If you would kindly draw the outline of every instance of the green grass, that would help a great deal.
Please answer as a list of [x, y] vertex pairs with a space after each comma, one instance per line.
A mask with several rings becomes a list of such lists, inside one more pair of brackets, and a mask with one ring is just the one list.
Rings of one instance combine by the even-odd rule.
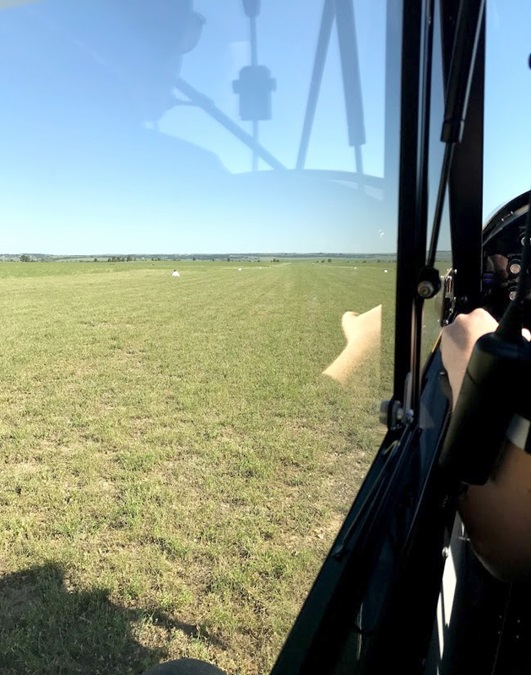
[[[391, 381], [394, 320], [394, 268], [390, 265], [342, 261], [319, 265], [301, 260], [284, 263], [179, 262], [180, 279], [172, 278], [170, 263], [0, 263], [0, 344], [0, 674], [139, 673], [163, 659], [193, 656], [214, 662], [231, 674], [260, 675], [270, 668], [367, 469], [384, 429], [378, 424], [379, 376], [388, 395]], [[353, 386], [340, 387], [320, 374], [345, 346], [339, 322], [344, 310], [364, 311], [384, 303], [383, 360], [368, 359]]]

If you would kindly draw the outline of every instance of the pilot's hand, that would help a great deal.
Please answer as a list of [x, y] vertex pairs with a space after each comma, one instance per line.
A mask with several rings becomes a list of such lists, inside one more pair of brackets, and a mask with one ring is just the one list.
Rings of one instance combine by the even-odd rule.
[[457, 402], [463, 379], [476, 341], [483, 335], [495, 331], [498, 325], [497, 321], [486, 310], [479, 308], [467, 314], [459, 314], [452, 323], [443, 328], [441, 335], [441, 353], [443, 364], [447, 372], [452, 391], [453, 405]]
[[[441, 335], [441, 353], [443, 364], [447, 372], [452, 391], [453, 405], [457, 402], [463, 379], [476, 341], [483, 335], [495, 331], [498, 325], [497, 321], [486, 310], [479, 308], [467, 314], [459, 314], [451, 324], [443, 328]], [[523, 328], [522, 333], [526, 339], [530, 340], [530, 332]]]

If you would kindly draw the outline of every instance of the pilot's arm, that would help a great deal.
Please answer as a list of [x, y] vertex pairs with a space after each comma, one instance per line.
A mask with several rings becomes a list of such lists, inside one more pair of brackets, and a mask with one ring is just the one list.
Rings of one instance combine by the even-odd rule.
[[342, 384], [346, 384], [355, 373], [359, 365], [364, 362], [368, 355], [379, 349], [381, 333], [382, 306], [379, 305], [361, 314], [349, 310], [343, 314], [341, 322], [346, 342], [344, 349], [332, 363], [322, 373]]
[[[506, 581], [521, 580], [531, 581], [531, 456], [524, 451], [525, 438], [509, 431], [495, 475], [491, 476], [485, 485], [472, 485], [464, 492], [459, 505], [460, 514], [475, 552], [487, 569], [495, 576]], [[452, 390], [453, 402], [457, 400], [463, 378], [475, 343], [479, 337], [496, 329], [497, 323], [489, 313], [482, 309], [476, 309], [470, 313], [457, 316], [454, 322], [443, 329], [441, 337], [441, 352]]]

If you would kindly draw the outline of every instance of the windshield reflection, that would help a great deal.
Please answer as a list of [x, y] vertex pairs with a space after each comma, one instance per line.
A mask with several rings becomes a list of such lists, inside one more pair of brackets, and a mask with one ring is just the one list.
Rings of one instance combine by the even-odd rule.
[[[8, 251], [28, 248], [22, 232], [31, 231], [33, 250], [48, 252], [55, 233], [61, 242], [60, 253], [81, 253], [88, 242], [77, 239], [84, 228], [91, 227], [91, 250], [122, 248], [120, 223], [128, 220], [130, 251], [175, 251], [175, 212], [179, 212], [179, 252], [272, 252], [393, 253], [395, 238], [393, 208], [385, 196], [396, 194], [396, 174], [384, 176], [386, 153], [396, 156], [396, 142], [385, 148], [385, 20], [383, 3], [356, 6], [355, 23], [351, 3], [342, 3], [348, 29], [337, 32], [334, 12], [303, 4], [266, 3], [256, 19], [247, 18], [240, 3], [195, 2], [154, 3], [99, 2], [50, 0], [5, 10], [0, 32], [2, 56], [1, 77], [5, 104], [1, 112], [4, 152], [10, 160], [8, 200], [4, 207], [17, 221], [17, 230], [6, 243]], [[48, 233], [39, 236], [14, 202], [22, 181], [37, 190]], [[65, 222], [79, 203], [85, 204], [74, 236]], [[359, 37], [354, 45], [346, 41], [350, 34]], [[340, 36], [349, 49], [342, 55]], [[149, 237], [144, 226], [149, 213]], [[355, 68], [342, 67], [342, 58]], [[250, 102], [261, 100], [254, 111]]]
[[[210, 0], [44, 0], [14, 4], [0, 11], [0, 140], [3, 161], [1, 207], [5, 224], [0, 267], [5, 322], [0, 337], [5, 347], [1, 410], [15, 431], [5, 432], [9, 568], [14, 574], [47, 556], [73, 577], [61, 591], [106, 585], [114, 604], [145, 612], [135, 625], [139, 643], [149, 646], [153, 660], [168, 643], [167, 654], [208, 656], [230, 671], [252, 674], [267, 671], [359, 486], [384, 431], [376, 410], [392, 388], [399, 135], [400, 3], [353, 0], [247, 2]], [[120, 651], [108, 672], [124, 672], [132, 657]], [[22, 650], [14, 650], [10, 667], [21, 669]]]

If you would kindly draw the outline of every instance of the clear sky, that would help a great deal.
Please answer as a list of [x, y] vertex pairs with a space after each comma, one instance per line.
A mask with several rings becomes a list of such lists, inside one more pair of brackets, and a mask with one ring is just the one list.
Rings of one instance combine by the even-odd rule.
[[[316, 171], [295, 172], [322, 13], [321, 0], [263, 0], [257, 23], [257, 63], [268, 67], [272, 79], [271, 118], [254, 123], [241, 120], [233, 84], [242, 68], [251, 64], [250, 23], [239, 0], [44, 0], [2, 11], [0, 18], [0, 112], [2, 253], [103, 254], [245, 252], [393, 252], [396, 247], [396, 208], [386, 202], [381, 182], [373, 184], [370, 177], [383, 179], [385, 152], [385, 49], [398, 59], [398, 46], [385, 38], [385, 0], [353, 0], [361, 88], [354, 97], [362, 105], [365, 142], [358, 148], [366, 180], [360, 189], [340, 172], [357, 170], [356, 149], [349, 144], [337, 33], [333, 25], [304, 169]], [[531, 13], [528, 2], [491, 0], [488, 4], [488, 57], [485, 183], [485, 214], [529, 187], [530, 110], [529, 29]], [[283, 169], [271, 169], [262, 159], [254, 162], [252, 150], [226, 127], [230, 125], [255, 138]], [[398, 137], [387, 135], [390, 166], [396, 166]], [[200, 93], [200, 106], [176, 87], [180, 84]], [[398, 100], [389, 100], [391, 116], [398, 120]], [[386, 184], [396, 186], [397, 174], [391, 171]], [[179, 101], [166, 111], [171, 95]]]
[[531, 4], [526, 0], [489, 0], [487, 4], [487, 39], [485, 137], [485, 169], [484, 173], [485, 209], [486, 216], [510, 198], [531, 189], [531, 167], [529, 159], [531, 148], [531, 72], [528, 61], [531, 50]]

